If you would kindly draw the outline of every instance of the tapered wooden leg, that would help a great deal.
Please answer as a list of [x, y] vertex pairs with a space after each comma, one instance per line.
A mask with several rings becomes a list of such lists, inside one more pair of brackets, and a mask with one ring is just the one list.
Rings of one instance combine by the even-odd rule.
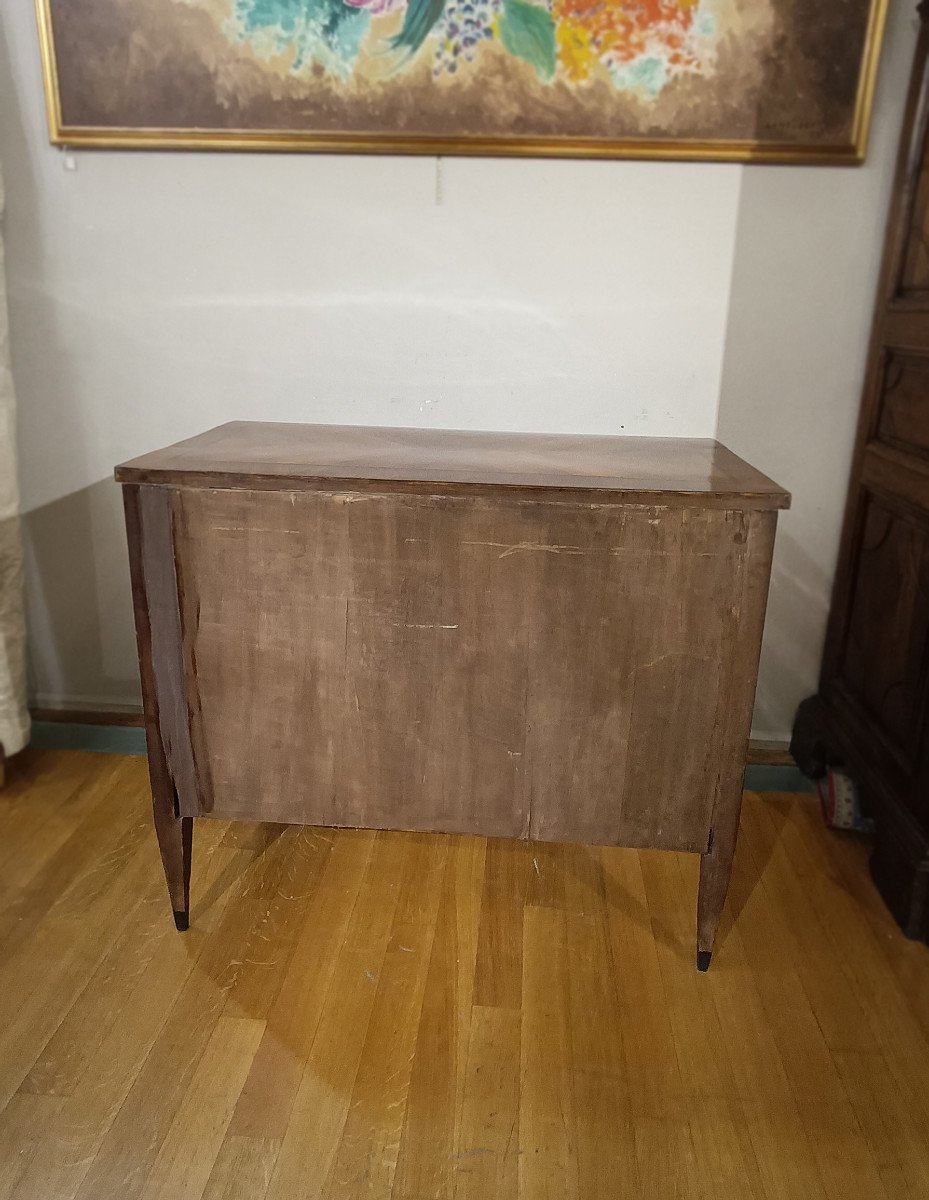
[[153, 805], [156, 832], [176, 927], [180, 932], [189, 928], [189, 901], [193, 819], [188, 817], [175, 817], [173, 812], [165, 813], [163, 805], [156, 800]]
[[173, 561], [171, 545], [163, 546], [157, 536], [162, 529], [144, 531], [137, 486], [127, 486], [123, 490], [145, 721], [148, 761], [152, 795], [154, 823], [176, 927], [182, 931], [189, 927], [189, 895], [193, 818], [180, 816], [177, 795], [162, 736], [160, 710], [153, 658], [153, 647], [143, 541], [146, 536], [156, 542], [150, 553]]
[[714, 830], [710, 849], [701, 856], [697, 913], [697, 969], [704, 972], [709, 968], [720, 916], [725, 902], [731, 875], [738, 825], [740, 798], [735, 805], [735, 811], [729, 813], [725, 828]]
[[735, 622], [731, 647], [731, 671], [724, 685], [727, 704], [725, 734], [720, 752], [721, 763], [711, 815], [707, 850], [701, 858], [697, 916], [697, 970], [706, 971], [709, 967], [720, 917], [728, 891], [738, 831], [746, 757], [749, 741], [776, 521], [776, 512], [752, 512], [745, 526], [745, 514], [740, 514], [742, 541], [737, 530], [734, 536], [734, 546], [744, 545], [740, 601], [733, 611]]

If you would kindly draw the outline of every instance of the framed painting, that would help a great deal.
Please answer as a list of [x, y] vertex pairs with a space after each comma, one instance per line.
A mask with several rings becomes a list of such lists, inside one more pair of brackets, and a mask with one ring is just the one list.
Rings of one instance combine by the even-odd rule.
[[887, 0], [37, 0], [51, 140], [66, 145], [713, 159], [851, 163], [863, 158]]

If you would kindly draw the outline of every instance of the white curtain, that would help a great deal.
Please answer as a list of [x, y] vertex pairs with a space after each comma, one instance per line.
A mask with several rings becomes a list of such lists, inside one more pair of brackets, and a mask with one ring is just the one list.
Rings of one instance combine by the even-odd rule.
[[29, 738], [29, 720], [26, 699], [22, 553], [20, 536], [15, 438], [15, 402], [10, 361], [8, 317], [5, 285], [2, 219], [4, 204], [3, 178], [0, 170], [0, 746], [8, 757], [24, 747]]

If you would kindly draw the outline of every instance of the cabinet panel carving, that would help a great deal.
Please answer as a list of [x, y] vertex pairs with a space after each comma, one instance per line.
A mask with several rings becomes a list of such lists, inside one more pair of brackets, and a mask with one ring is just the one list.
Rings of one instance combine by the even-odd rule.
[[[921, 137], [921, 146], [914, 175], [908, 182], [907, 193], [913, 197], [911, 209], [903, 214], [907, 226], [903, 231], [903, 250], [898, 283], [898, 293], [903, 296], [915, 293], [929, 293], [929, 127], [924, 127], [921, 133], [918, 129], [914, 130], [915, 137]], [[922, 110], [917, 110], [913, 120], [918, 124]]]
[[844, 681], [904, 760], [911, 765], [918, 748], [921, 712], [925, 689], [927, 636], [929, 632], [929, 527], [873, 497], [869, 499], [861, 542], [842, 673]]
[[929, 456], [929, 357], [892, 351], [885, 360], [878, 435], [881, 441]]

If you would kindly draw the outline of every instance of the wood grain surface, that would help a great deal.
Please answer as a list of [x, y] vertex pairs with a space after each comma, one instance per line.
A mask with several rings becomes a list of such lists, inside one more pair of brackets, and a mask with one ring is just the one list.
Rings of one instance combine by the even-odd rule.
[[[489, 501], [323, 493], [234, 492], [198, 489], [174, 492], [175, 547], [188, 675], [185, 681], [191, 736], [207, 757], [196, 771], [203, 812], [227, 817], [379, 828], [401, 828], [705, 850], [721, 762], [735, 754], [742, 769], [750, 715], [742, 702], [736, 716], [738, 746], [726, 743], [732, 698], [729, 681], [742, 613], [741, 586], [751, 521], [765, 520], [770, 552], [770, 514]], [[741, 654], [738, 666], [753, 683], [755, 661]], [[749, 619], [763, 611], [763, 594], [752, 594]]]
[[2, 1200], [131, 1200], [161, 1196], [191, 1200], [265, 1200], [270, 1197], [496, 1200], [655, 1198], [920, 1200], [929, 1193], [929, 954], [900, 934], [869, 881], [865, 843], [824, 829], [814, 798], [747, 795], [717, 960], [708, 976], [692, 970], [692, 896], [698, 862], [689, 855], [451, 836], [198, 823], [192, 929], [181, 938], [165, 919], [144, 761], [85, 753], [28, 751], [10, 760], [8, 785], [0, 800], [0, 1193]]
[[714, 756], [715, 776], [708, 845], [701, 858], [697, 926], [697, 956], [711, 954], [729, 883], [739, 826], [739, 817], [745, 761], [748, 750], [774, 545], [776, 518], [774, 512], [755, 515], [746, 532], [744, 565], [739, 577], [733, 613], [736, 614], [725, 673], [719, 685], [726, 699], [718, 712], [723, 730], [720, 747]]
[[557, 435], [252, 422], [231, 422], [162, 450], [149, 453], [116, 468], [118, 482], [255, 489], [263, 487], [305, 490], [345, 485], [346, 490], [423, 492], [427, 494], [496, 494], [502, 488], [537, 497], [569, 491], [588, 491], [630, 502], [685, 505], [697, 499], [703, 507], [723, 507], [734, 499], [738, 508], [784, 508], [790, 504], [786, 491], [714, 440], [694, 439]]
[[147, 755], [152, 798], [152, 812], [172, 908], [179, 928], [188, 925], [192, 834], [192, 813], [200, 809], [200, 793], [188, 723], [184, 665], [181, 654], [179, 603], [173, 548], [173, 528], [170, 498], [166, 493], [129, 485], [123, 491], [133, 603], [144, 707]]

